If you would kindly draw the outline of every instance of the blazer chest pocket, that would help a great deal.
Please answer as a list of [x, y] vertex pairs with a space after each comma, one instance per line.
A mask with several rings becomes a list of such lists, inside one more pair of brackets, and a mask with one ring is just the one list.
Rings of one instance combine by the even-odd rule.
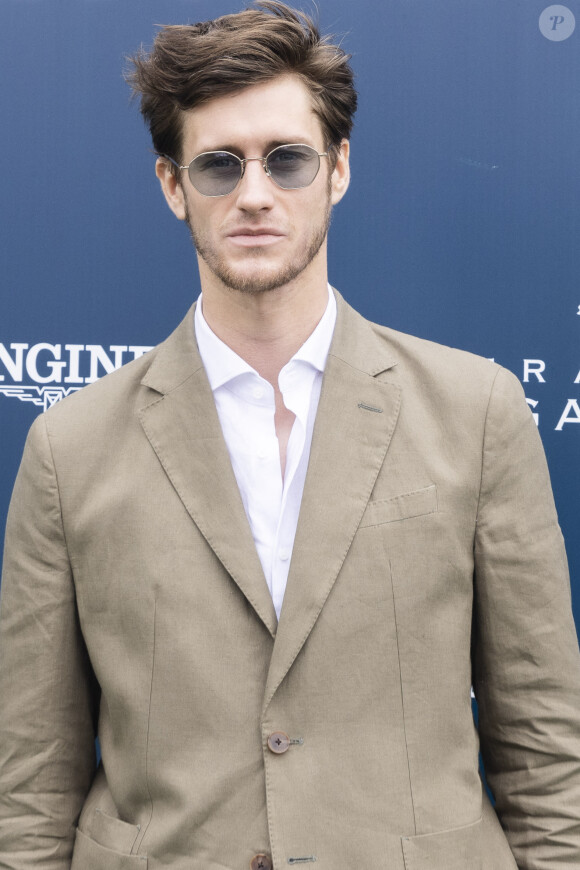
[[85, 831], [77, 830], [72, 862], [70, 870], [147, 870], [147, 856], [130, 854], [139, 834], [140, 826], [130, 824], [107, 814], [97, 809], [91, 815]]
[[386, 499], [370, 501], [364, 513], [359, 528], [369, 527], [430, 514], [438, 511], [437, 487], [434, 483], [426, 487]]
[[459, 828], [436, 833], [402, 838], [402, 844], [405, 870], [482, 870], [481, 833], [481, 819], [476, 822]]

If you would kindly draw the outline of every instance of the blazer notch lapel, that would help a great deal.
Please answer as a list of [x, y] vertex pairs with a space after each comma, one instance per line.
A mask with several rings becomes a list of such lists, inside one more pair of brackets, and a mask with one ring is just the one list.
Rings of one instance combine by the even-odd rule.
[[138, 413], [142, 428], [176, 493], [207, 542], [273, 637], [276, 633], [277, 619], [253, 539], [221, 429], [211, 389], [194, 340], [192, 322], [184, 322], [163, 345], [144, 384], [156, 392], [155, 399]]
[[[295, 659], [313, 627], [336, 580], [369, 500], [375, 482], [386, 455], [397, 422], [402, 393], [398, 385], [354, 368], [332, 354], [328, 359], [315, 428], [289, 576], [269, 674], [264, 702], [266, 706]], [[378, 365], [381, 372], [390, 365]]]

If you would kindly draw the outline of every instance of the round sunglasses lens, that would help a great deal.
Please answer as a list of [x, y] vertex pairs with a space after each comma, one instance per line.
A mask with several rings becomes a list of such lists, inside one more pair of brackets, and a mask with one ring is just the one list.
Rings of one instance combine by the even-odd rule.
[[240, 179], [242, 170], [242, 164], [238, 157], [227, 152], [207, 152], [198, 156], [190, 163], [188, 172], [191, 183], [204, 196], [220, 196], [225, 195], [233, 191]]
[[315, 149], [305, 145], [299, 144], [295, 145], [281, 146], [275, 149], [268, 155], [267, 164], [268, 170], [272, 178], [278, 186], [284, 189], [298, 189], [310, 185], [314, 180], [319, 170], [320, 164], [319, 156]]

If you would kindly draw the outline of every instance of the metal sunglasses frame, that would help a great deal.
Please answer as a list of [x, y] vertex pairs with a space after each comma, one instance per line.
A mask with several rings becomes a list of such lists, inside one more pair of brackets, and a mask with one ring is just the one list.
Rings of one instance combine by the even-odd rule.
[[[166, 154], [159, 154], [160, 157], [167, 160], [180, 170], [188, 170], [188, 175], [192, 185], [200, 195], [210, 198], [219, 198], [232, 194], [243, 178], [245, 173], [246, 164], [251, 161], [261, 161], [264, 170], [266, 174], [279, 189], [286, 190], [294, 190], [303, 189], [311, 185], [318, 174], [320, 167], [320, 158], [316, 172], [311, 181], [306, 185], [298, 187], [284, 187], [276, 182], [269, 169], [267, 161], [273, 153], [283, 148], [290, 148], [300, 146], [310, 149], [319, 158], [329, 156], [329, 151], [319, 153], [311, 146], [304, 143], [289, 143], [277, 146], [270, 151], [266, 156], [258, 157], [241, 158], [231, 152], [224, 150], [220, 150], [204, 152], [197, 155], [186, 165], [180, 165], [174, 160]], [[240, 172], [240, 176], [233, 188], [226, 193], [220, 194], [206, 194], [198, 189], [189, 176], [189, 170], [192, 163], [199, 158], [211, 154], [224, 154], [234, 158], [239, 162], [241, 168]]]

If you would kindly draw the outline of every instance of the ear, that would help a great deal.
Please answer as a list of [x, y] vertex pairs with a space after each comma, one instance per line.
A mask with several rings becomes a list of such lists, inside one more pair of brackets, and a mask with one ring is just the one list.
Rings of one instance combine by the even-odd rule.
[[184, 192], [182, 186], [171, 169], [169, 162], [165, 159], [161, 157], [157, 159], [155, 166], [155, 171], [158, 178], [167, 203], [172, 211], [179, 220], [186, 220], [186, 209]]
[[339, 147], [338, 157], [331, 178], [331, 201], [334, 206], [341, 200], [348, 188], [350, 180], [350, 168], [349, 164], [350, 144], [347, 139], [343, 139]]

